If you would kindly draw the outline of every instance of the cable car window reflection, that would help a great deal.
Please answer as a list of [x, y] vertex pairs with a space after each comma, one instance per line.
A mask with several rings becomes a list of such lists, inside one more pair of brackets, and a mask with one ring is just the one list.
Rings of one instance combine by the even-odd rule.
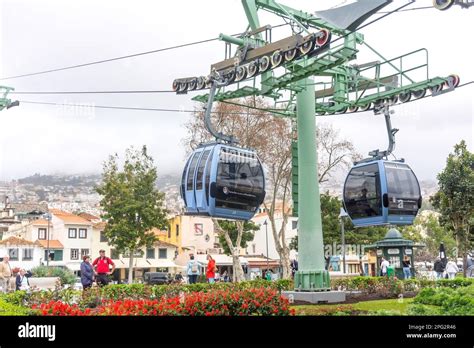
[[210, 153], [210, 150], [206, 150], [203, 154], [199, 163], [197, 171], [196, 180], [196, 190], [202, 190], [203, 188], [203, 181], [204, 169], [208, 158]]
[[263, 171], [257, 159], [249, 154], [243, 152], [239, 153], [234, 150], [226, 150], [222, 149], [219, 158], [217, 173], [217, 178], [216, 207], [222, 207], [250, 211], [254, 211], [260, 203], [263, 192]]
[[379, 173], [378, 166], [375, 164], [352, 169], [346, 182], [344, 195], [349, 215], [353, 218], [362, 218], [382, 215]]
[[389, 214], [394, 215], [416, 215], [418, 210], [418, 201], [421, 195], [417, 179], [414, 174], [408, 166], [403, 164], [385, 163], [389, 200]]
[[214, 149], [212, 149], [212, 150], [209, 157], [210, 157], [210, 159], [205, 170], [206, 171], [205, 176], [205, 189], [206, 201], [209, 206], [209, 194], [210, 178], [212, 163], [212, 159], [214, 151]]
[[194, 155], [190, 165], [189, 172], [187, 179], [187, 185], [186, 190], [193, 190], [193, 184], [194, 174], [197, 162], [201, 153], [199, 152]]
[[181, 195], [186, 204], [185, 190], [186, 180], [186, 176], [187, 170], [189, 166], [191, 159], [190, 157], [187, 161], [183, 171], [180, 190], [181, 191]]

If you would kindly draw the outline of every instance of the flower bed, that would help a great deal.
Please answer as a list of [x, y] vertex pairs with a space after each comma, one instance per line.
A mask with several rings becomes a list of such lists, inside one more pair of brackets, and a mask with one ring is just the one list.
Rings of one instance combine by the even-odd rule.
[[39, 315], [48, 316], [82, 316], [99, 315], [128, 316], [233, 316], [248, 316], [252, 315], [267, 316], [284, 316], [293, 315], [294, 311], [289, 308], [288, 300], [281, 297], [277, 290], [266, 288], [255, 288], [238, 291], [220, 290], [205, 292], [193, 292], [179, 296], [169, 297], [165, 296], [158, 299], [128, 300], [104, 300], [95, 308], [82, 308], [76, 304], [72, 305], [58, 301], [54, 301], [33, 306]]

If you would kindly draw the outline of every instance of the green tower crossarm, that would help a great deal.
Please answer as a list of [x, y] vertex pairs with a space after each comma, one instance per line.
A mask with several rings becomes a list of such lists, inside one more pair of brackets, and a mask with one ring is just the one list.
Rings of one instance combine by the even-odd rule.
[[12, 102], [11, 99], [9, 99], [7, 98], [9, 93], [15, 89], [11, 87], [1, 86], [0, 87], [0, 111], [1, 111], [5, 108], [9, 108], [9, 107], [18, 105], [19, 104], [16, 100], [16, 102]]

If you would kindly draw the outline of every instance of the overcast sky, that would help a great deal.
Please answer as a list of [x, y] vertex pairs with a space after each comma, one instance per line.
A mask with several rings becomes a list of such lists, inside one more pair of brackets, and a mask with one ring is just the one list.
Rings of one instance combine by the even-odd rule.
[[[217, 37], [219, 33], [233, 34], [244, 31], [247, 23], [240, 0], [163, 1], [81, 0], [0, 0], [0, 47], [1, 53], [0, 76], [4, 77], [34, 72], [157, 49], [184, 43]], [[155, 159], [161, 174], [180, 172], [184, 159], [184, 150], [181, 142], [185, 134], [183, 125], [191, 115], [182, 112], [166, 113], [135, 111], [77, 109], [24, 103], [20, 106], [0, 113], [0, 180], [7, 180], [37, 173], [64, 173], [101, 172], [101, 162], [111, 153], [121, 153], [130, 145], [147, 145]], [[210, 64], [223, 59], [224, 43], [215, 42], [88, 67], [23, 78], [0, 81], [0, 85], [12, 86], [18, 91], [122, 90], [169, 90], [174, 78], [208, 74]], [[430, 77], [459, 74], [462, 83], [474, 80], [471, 32], [474, 32], [474, 8], [465, 10], [456, 5], [448, 11], [428, 10], [410, 11], [394, 14], [362, 30], [366, 42], [389, 59], [420, 48], [429, 50]], [[398, 128], [396, 156], [406, 158], [420, 179], [435, 179], [437, 173], [444, 167], [446, 158], [457, 142], [465, 138], [471, 151], [473, 144], [473, 84], [448, 94], [396, 107], [392, 122], [394, 127]], [[75, 95], [66, 96], [26, 95], [14, 96], [21, 100], [153, 108], [193, 109], [192, 95], [154, 94], [150, 95]], [[318, 118], [317, 122], [331, 123], [365, 155], [372, 149], [385, 149], [387, 141], [383, 117], [367, 113]], [[281, 1], [309, 12], [327, 9], [345, 1]], [[378, 60], [367, 47], [361, 45], [357, 63]], [[263, 13], [261, 25], [283, 23], [280, 18]], [[275, 29], [275, 37], [289, 36], [292, 32], [287, 27]], [[412, 7], [429, 6], [432, 0], [418, 0]], [[408, 2], [396, 0], [387, 10]]]

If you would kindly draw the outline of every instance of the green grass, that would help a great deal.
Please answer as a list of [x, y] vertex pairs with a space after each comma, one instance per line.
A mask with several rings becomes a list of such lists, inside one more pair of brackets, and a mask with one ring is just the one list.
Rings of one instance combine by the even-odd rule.
[[296, 315], [321, 315], [321, 310], [327, 310], [339, 308], [349, 308], [351, 307], [355, 310], [372, 312], [381, 310], [388, 311], [394, 314], [404, 315], [407, 311], [409, 305], [413, 303], [413, 298], [403, 299], [404, 300], [395, 299], [379, 300], [360, 302], [352, 304], [343, 304], [321, 305], [298, 305], [292, 306], [296, 311]]

